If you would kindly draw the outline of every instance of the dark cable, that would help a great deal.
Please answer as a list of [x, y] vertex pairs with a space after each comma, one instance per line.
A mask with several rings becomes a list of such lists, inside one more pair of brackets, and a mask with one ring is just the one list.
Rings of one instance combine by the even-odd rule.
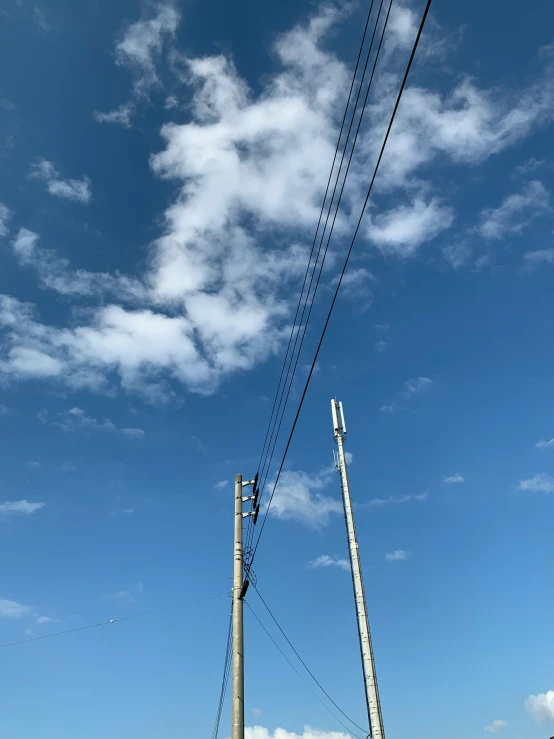
[[411, 68], [428, 13], [432, 0], [427, 0], [425, 9], [399, 91], [374, 170], [372, 177], [364, 202], [345, 260], [316, 350], [288, 439], [271, 495], [255, 545], [252, 558], [253, 559], [257, 551], [262, 533], [264, 529], [268, 514], [290, 445], [313, 373], [338, 295], [349, 261], [358, 232], [369, 201], [370, 196], [400, 102]]
[[[355, 82], [358, 68], [366, 36], [374, 1], [372, 0], [367, 17], [348, 96], [332, 163], [317, 226], [312, 245], [310, 255], [301, 290], [282, 368], [264, 441], [258, 467], [261, 477], [267, 456], [267, 451], [264, 460], [264, 453], [269, 434], [278, 397], [292, 340], [294, 334], [303, 294], [310, 268], [311, 263], [324, 210], [336, 160], [340, 146], [340, 142], [344, 128]], [[307, 302], [309, 290], [305, 297]], [[355, 106], [352, 118], [354, 117], [356, 106]], [[314, 271], [317, 263], [317, 258], [314, 267]], [[275, 428], [275, 422], [272, 427]], [[300, 327], [299, 325], [296, 334]]]
[[337, 717], [322, 699], [318, 696], [311, 686], [304, 678], [287, 656], [257, 615], [250, 604], [246, 600], [244, 601], [262, 628], [281, 654], [288, 663], [316, 698], [335, 719], [339, 723], [350, 733], [354, 734], [359, 739], [361, 738], [352, 731], [350, 727], [343, 723], [341, 719]]
[[299, 654], [282, 628], [274, 615], [259, 591], [256, 585], [253, 585], [260, 599], [274, 622], [294, 653], [308, 673], [320, 689], [340, 713], [357, 728], [366, 734], [370, 733], [366, 729], [360, 726], [356, 723], [346, 714], [344, 712], [330, 696], [317, 679]]
[[31, 637], [27, 639], [0, 645], [0, 648], [4, 648], [17, 645], [62, 635], [81, 631], [101, 626], [117, 623], [144, 616], [194, 604], [198, 602], [222, 597], [228, 594], [228, 591], [217, 595], [209, 596], [191, 601], [151, 610], [116, 619], [112, 619], [85, 626], [35, 637]]
[[[260, 498], [263, 494], [288, 401], [303, 345], [320, 281], [336, 219], [342, 198], [347, 178], [372, 84], [392, 4], [391, 0], [385, 22], [382, 30], [380, 43], [375, 58], [371, 75], [366, 92], [351, 150], [348, 158], [348, 162], [328, 237], [311, 301], [306, 322], [303, 328], [302, 335], [283, 408], [269, 463], [266, 469], [264, 478], [260, 491]], [[354, 112], [351, 119], [346, 141], [323, 230], [321, 236], [315, 263], [308, 290], [308, 297], [312, 285], [320, 255], [340, 176], [345, 155], [368, 65], [384, 2], [381, 0], [377, 17], [365, 63], [363, 72], [354, 107]], [[306, 299], [300, 322], [302, 322], [308, 302]], [[300, 331], [299, 327], [295, 340], [293, 354], [295, 349]]]
[[232, 630], [233, 614], [231, 610], [228, 630], [223, 675], [218, 708], [216, 714], [216, 718], [212, 735], [212, 739], [217, 739], [219, 731], [220, 722], [226, 694], [231, 664], [233, 636]]

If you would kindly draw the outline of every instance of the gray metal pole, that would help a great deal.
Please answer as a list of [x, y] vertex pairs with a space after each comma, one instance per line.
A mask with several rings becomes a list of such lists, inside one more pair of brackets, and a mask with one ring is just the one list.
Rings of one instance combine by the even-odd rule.
[[243, 602], [240, 596], [243, 584], [243, 553], [242, 530], [243, 520], [242, 475], [235, 475], [235, 510], [234, 533], [234, 571], [233, 594], [233, 635], [232, 670], [232, 739], [244, 739], [244, 662], [243, 639]]
[[344, 439], [346, 431], [342, 406], [332, 399], [332, 412], [335, 438], [338, 446], [338, 466], [340, 474], [351, 566], [355, 602], [366, 695], [367, 707], [372, 739], [385, 739], [385, 735], [380, 702], [372, 644], [367, 612], [363, 579], [359, 556], [359, 551], [350, 494], [347, 467], [344, 450]]

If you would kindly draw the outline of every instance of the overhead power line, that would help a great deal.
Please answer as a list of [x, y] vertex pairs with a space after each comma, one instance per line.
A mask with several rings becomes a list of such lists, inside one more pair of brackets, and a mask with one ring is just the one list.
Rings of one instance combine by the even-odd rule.
[[261, 594], [257, 586], [253, 585], [261, 601], [279, 630], [302, 665], [319, 688], [340, 713], [354, 726], [366, 734], [370, 733], [366, 729], [360, 726], [349, 717], [332, 698], [317, 679], [306, 663], [302, 658], [279, 623]]
[[8, 643], [0, 644], [0, 648], [4, 648], [46, 639], [71, 633], [74, 633], [102, 626], [118, 623], [145, 616], [191, 605], [200, 602], [219, 598], [229, 594], [227, 592], [201, 598], [186, 602], [176, 604], [139, 613], [119, 618], [107, 620], [84, 626], [66, 630], [29, 638], [22, 640]]
[[396, 100], [368, 189], [347, 253], [324, 325], [309, 371], [286, 445], [273, 488], [252, 555], [253, 561], [267, 520], [268, 513], [283, 469], [284, 464], [314, 370], [328, 326], [350, 258], [359, 229], [368, 204], [373, 187], [399, 106], [419, 43], [432, 0], [427, 0], [425, 9]]
[[222, 682], [218, 707], [216, 714], [216, 718], [212, 735], [212, 739], [217, 739], [218, 737], [219, 729], [228, 683], [231, 666], [232, 646], [233, 634], [232, 632], [233, 614], [231, 610], [228, 630]]
[[[329, 707], [319, 696], [312, 687], [305, 679], [288, 657], [258, 616], [248, 601], [244, 600], [245, 603], [261, 627], [287, 662], [316, 698], [340, 725], [359, 739], [362, 739], [359, 735], [353, 732], [351, 728], [344, 723]], [[363, 728], [364, 733], [369, 737], [369, 733]], [[347, 717], [355, 727], [357, 725]], [[335, 706], [336, 704], [332, 701]]]

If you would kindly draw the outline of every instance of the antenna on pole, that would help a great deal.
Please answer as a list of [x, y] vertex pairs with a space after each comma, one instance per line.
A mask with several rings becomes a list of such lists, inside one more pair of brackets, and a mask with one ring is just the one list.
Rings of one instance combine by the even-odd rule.
[[339, 450], [334, 452], [335, 466], [340, 474], [350, 559], [353, 586], [362, 662], [367, 706], [372, 739], [385, 739], [384, 729], [370, 631], [365, 596], [365, 592], [359, 556], [359, 551], [352, 507], [346, 461], [344, 449], [344, 439], [346, 435], [346, 427], [342, 403], [332, 399], [331, 406], [335, 441]]

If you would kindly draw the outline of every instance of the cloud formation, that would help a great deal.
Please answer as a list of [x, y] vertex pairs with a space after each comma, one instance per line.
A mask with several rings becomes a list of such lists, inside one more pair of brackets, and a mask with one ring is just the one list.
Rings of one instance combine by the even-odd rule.
[[508, 722], [503, 720], [494, 720], [491, 724], [485, 727], [484, 732], [495, 733], [508, 726]]
[[550, 200], [549, 193], [541, 182], [537, 180], [533, 180], [525, 185], [522, 191], [506, 197], [497, 209], [490, 208], [483, 211], [481, 215], [481, 222], [478, 229], [481, 235], [487, 240], [500, 239], [509, 234], [519, 235], [538, 216], [550, 210]]
[[531, 478], [520, 480], [518, 486], [520, 491], [531, 492], [541, 492], [550, 493], [554, 492], [554, 477], [551, 476], [545, 473], [540, 473]]
[[93, 417], [87, 415], [82, 408], [74, 407], [66, 411], [59, 413], [58, 416], [61, 420], [53, 422], [52, 425], [59, 427], [66, 432], [74, 432], [80, 430], [91, 432], [108, 432], [117, 433], [127, 437], [137, 439], [142, 438], [146, 435], [143, 429], [130, 427], [128, 428], [120, 428], [115, 425], [111, 419], [106, 418], [99, 420]]
[[129, 126], [137, 105], [142, 100], [148, 100], [151, 90], [161, 84], [155, 65], [161, 56], [165, 40], [174, 36], [180, 21], [180, 15], [173, 2], [161, 2], [148, 5], [144, 17], [127, 27], [115, 49], [116, 64], [130, 71], [133, 78], [132, 96], [129, 101], [106, 113], [95, 111], [94, 118], [101, 123], [111, 123]]
[[388, 505], [396, 505], [406, 503], [412, 501], [425, 502], [428, 498], [428, 492], [413, 495], [389, 496], [386, 498], [375, 498], [370, 501], [369, 505], [377, 507], [384, 507]]
[[459, 484], [464, 482], [465, 478], [461, 473], [455, 473], [455, 474], [444, 476], [442, 479], [443, 482], [447, 484]]
[[[301, 471], [286, 470], [281, 474], [268, 515], [284, 520], [292, 520], [314, 528], [319, 528], [328, 524], [330, 514], [341, 513], [343, 509], [341, 501], [324, 494], [320, 491], [327, 487], [336, 474], [334, 468], [325, 468], [316, 474], [310, 475]], [[261, 508], [266, 511], [273, 483], [268, 485], [268, 494]]]
[[350, 735], [342, 732], [329, 732], [305, 726], [302, 734], [293, 733], [281, 728], [276, 729], [272, 732], [265, 728], [260, 726], [245, 727], [245, 739], [352, 739]]
[[309, 562], [307, 566], [311, 569], [334, 567], [350, 571], [350, 564], [348, 560], [341, 558], [335, 558], [324, 554]]
[[537, 722], [546, 722], [554, 719], [554, 689], [545, 693], [536, 695], [530, 695], [525, 702], [525, 708]]
[[86, 176], [80, 179], [64, 178], [56, 169], [53, 163], [41, 158], [32, 166], [30, 177], [44, 182], [49, 193], [55, 196], [85, 204], [89, 203], [92, 197], [91, 186], [90, 179]]
[[397, 549], [385, 555], [385, 559], [389, 562], [405, 561], [411, 557], [411, 553], [407, 551], [401, 549]]
[[431, 388], [433, 384], [432, 379], [425, 377], [417, 377], [406, 381], [403, 392], [404, 397], [408, 399], [414, 395], [419, 394]]
[[0, 504], [0, 517], [6, 517], [14, 515], [31, 515], [37, 511], [46, 507], [46, 502], [30, 502], [25, 499], [22, 499], [18, 501], [7, 501]]

